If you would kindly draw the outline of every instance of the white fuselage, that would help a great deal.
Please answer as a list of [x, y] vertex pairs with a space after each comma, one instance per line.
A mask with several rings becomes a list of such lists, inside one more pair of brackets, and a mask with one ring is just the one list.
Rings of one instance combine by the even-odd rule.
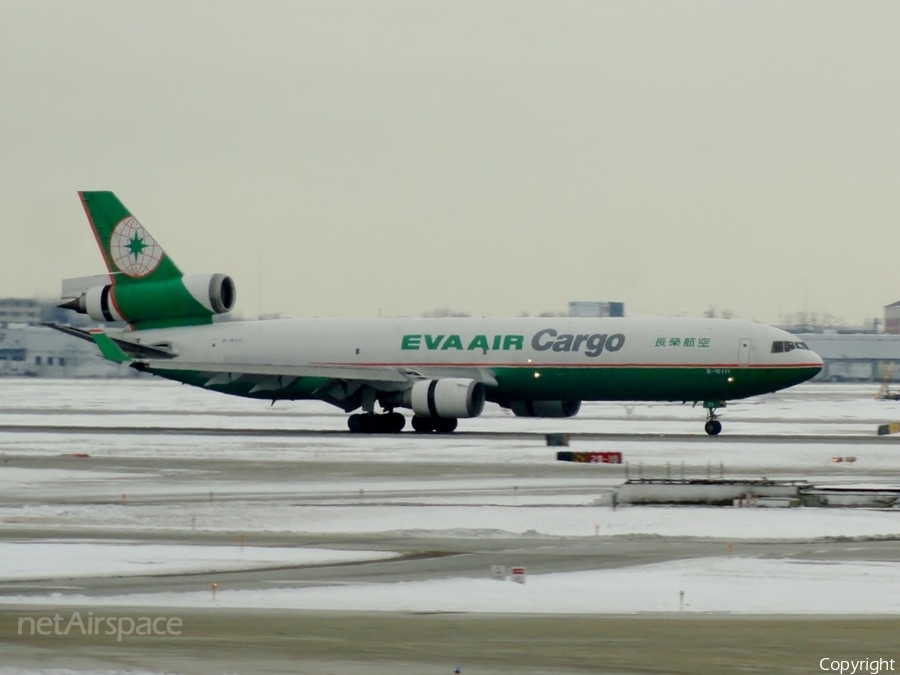
[[[168, 342], [181, 360], [193, 362], [204, 361], [220, 364], [306, 365], [311, 364], [426, 366], [465, 366], [486, 368], [508, 366], [642, 366], [758, 367], [821, 366], [821, 358], [805, 348], [773, 354], [771, 345], [776, 341], [798, 341], [787, 332], [761, 324], [722, 319], [565, 318], [448, 318], [444, 319], [294, 319], [217, 323], [206, 326], [149, 330], [126, 334], [129, 340], [139, 339], [144, 344]], [[609, 336], [623, 336], [611, 341]]]

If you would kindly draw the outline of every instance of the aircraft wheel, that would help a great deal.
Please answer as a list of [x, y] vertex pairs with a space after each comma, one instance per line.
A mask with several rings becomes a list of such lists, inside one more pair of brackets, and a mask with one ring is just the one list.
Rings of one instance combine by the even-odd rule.
[[383, 425], [384, 423], [380, 416], [372, 414], [353, 414], [348, 419], [348, 427], [351, 433], [376, 433], [384, 430]]
[[434, 421], [435, 432], [443, 434], [452, 433], [457, 427], [458, 421], [454, 418], [437, 418]]
[[422, 416], [413, 416], [411, 423], [414, 430], [419, 433], [429, 433], [435, 431], [435, 421], [434, 419]]
[[721, 432], [722, 428], [722, 424], [717, 420], [708, 420], [705, 425], [705, 430], [708, 435], [712, 436], [716, 436]]
[[356, 414], [352, 414], [347, 420], [348, 428], [351, 433], [362, 433], [362, 415]]
[[377, 417], [378, 423], [377, 431], [383, 433], [399, 433], [405, 426], [406, 422], [405, 418], [402, 414], [395, 412], [391, 412], [380, 415]]

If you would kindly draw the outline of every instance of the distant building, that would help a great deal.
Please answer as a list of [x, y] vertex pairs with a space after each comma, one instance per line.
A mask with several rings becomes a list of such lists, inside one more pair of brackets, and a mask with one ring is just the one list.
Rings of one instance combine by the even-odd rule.
[[797, 336], [822, 358], [824, 362], [823, 370], [815, 379], [833, 381], [880, 381], [887, 375], [892, 382], [900, 380], [900, 350], [900, 335], [874, 334], [802, 333]]
[[[27, 298], [0, 298], [0, 377], [39, 377], [62, 378], [93, 377], [130, 377], [138, 374], [135, 369], [103, 359], [95, 344], [59, 332], [41, 324], [47, 322], [54, 322], [84, 327], [97, 325], [90, 317], [59, 308], [58, 301]], [[115, 324], [99, 324], [106, 327]]]
[[121, 364], [115, 364], [102, 358], [94, 344], [41, 326], [34, 326], [18, 323], [13, 325], [0, 326], [0, 377], [6, 376], [19, 377], [25, 376], [59, 378], [92, 377], [128, 377], [137, 375], [137, 371]]
[[603, 302], [581, 301], [568, 302], [568, 316], [573, 317], [624, 317], [624, 303], [620, 302]]
[[18, 298], [2, 298], [0, 301], [0, 324], [35, 324], [40, 323], [43, 306], [36, 299]]
[[884, 307], [884, 313], [885, 321], [884, 326], [884, 332], [891, 334], [900, 334], [900, 301], [891, 304]]

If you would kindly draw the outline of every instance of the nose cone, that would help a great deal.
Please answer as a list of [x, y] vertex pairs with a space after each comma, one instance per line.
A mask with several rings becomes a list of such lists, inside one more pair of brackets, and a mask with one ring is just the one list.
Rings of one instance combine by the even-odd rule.
[[[817, 353], [809, 348], [798, 336], [783, 333], [785, 339], [785, 353], [786, 361], [791, 364], [791, 367], [797, 369], [797, 374], [802, 376], [802, 381], [810, 380], [822, 371], [824, 364], [822, 357]], [[773, 355], [777, 355], [777, 349], [774, 348], [779, 343], [775, 342], [773, 348]]]
[[804, 380], [812, 379], [822, 371], [824, 363], [822, 358], [815, 352], [811, 350], [799, 350], [795, 352], [803, 361], [802, 365], [806, 376]]
[[821, 370], [824, 364], [823, 358], [815, 352], [810, 349], [810, 354], [813, 360], [813, 362], [817, 365], [819, 370]]
[[[823, 369], [824, 363], [822, 357], [817, 353], [809, 348], [798, 336], [784, 334], [791, 339], [785, 340], [784, 345], [786, 361], [790, 366], [797, 383], [805, 382], [817, 376]], [[773, 355], [777, 357], [777, 341], [773, 346]]]

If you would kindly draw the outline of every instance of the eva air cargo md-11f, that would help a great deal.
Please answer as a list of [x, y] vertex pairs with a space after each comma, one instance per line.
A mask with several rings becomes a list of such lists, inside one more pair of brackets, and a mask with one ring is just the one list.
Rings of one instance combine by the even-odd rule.
[[351, 413], [347, 422], [351, 432], [401, 432], [406, 418], [397, 410], [412, 409], [412, 428], [418, 433], [455, 431], [458, 419], [478, 417], [489, 400], [523, 417], [569, 417], [578, 413], [582, 401], [672, 401], [702, 403], [706, 410], [705, 432], [713, 436], [722, 430], [715, 411], [727, 401], [772, 392], [809, 380], [821, 370], [822, 360], [794, 336], [769, 326], [733, 320], [674, 318], [554, 318], [286, 319], [213, 323], [213, 315], [229, 312], [235, 304], [235, 283], [225, 274], [185, 275], [112, 192], [81, 192], [80, 197], [106, 263], [109, 274], [63, 281], [63, 307], [87, 314], [97, 321], [125, 321], [127, 328], [115, 331], [85, 330], [56, 324], [52, 327], [96, 343], [105, 358], [162, 377], [222, 393], [274, 401], [306, 399], [322, 400]]

